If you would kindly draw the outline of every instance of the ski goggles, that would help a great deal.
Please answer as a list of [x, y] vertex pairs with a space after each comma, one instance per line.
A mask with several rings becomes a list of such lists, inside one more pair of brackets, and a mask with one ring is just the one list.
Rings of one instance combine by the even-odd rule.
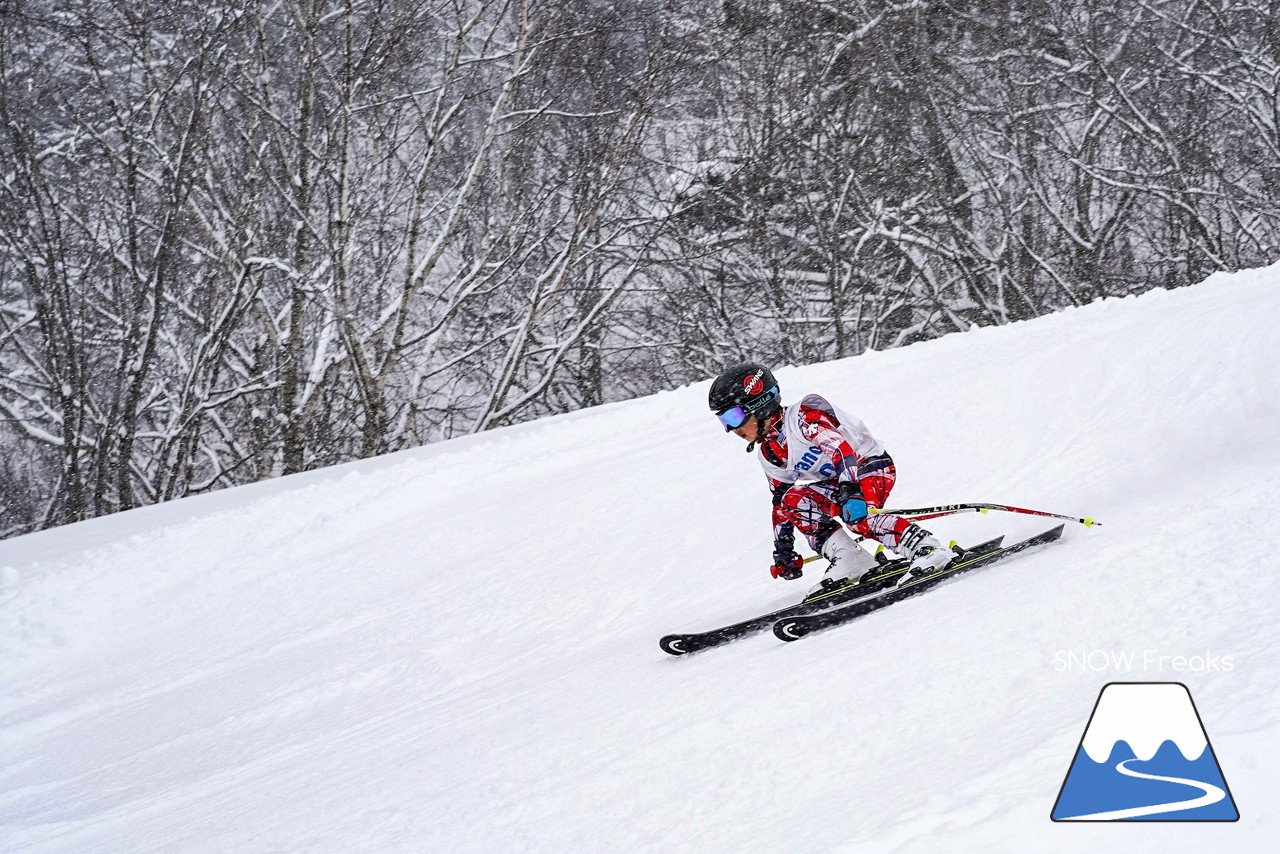
[[736, 429], [744, 424], [749, 416], [749, 413], [741, 406], [735, 406], [717, 414], [717, 417], [724, 427], [726, 432]]

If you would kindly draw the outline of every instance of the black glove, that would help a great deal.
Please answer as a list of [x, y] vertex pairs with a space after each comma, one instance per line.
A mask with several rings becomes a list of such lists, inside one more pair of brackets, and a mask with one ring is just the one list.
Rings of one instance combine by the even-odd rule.
[[841, 482], [833, 495], [833, 501], [839, 507], [842, 520], [848, 523], [855, 523], [867, 517], [869, 511], [868, 504], [863, 498], [860, 487], [854, 482]]
[[774, 552], [771, 572], [774, 578], [781, 578], [785, 580], [794, 580], [802, 578], [804, 560], [798, 556], [790, 546], [778, 545]]

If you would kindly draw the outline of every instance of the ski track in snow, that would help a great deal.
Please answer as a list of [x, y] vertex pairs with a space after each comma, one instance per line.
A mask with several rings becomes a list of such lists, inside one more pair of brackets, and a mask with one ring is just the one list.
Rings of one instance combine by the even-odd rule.
[[[895, 505], [996, 501], [1098, 517], [1102, 528], [1069, 527], [1062, 541], [789, 646], [767, 634], [679, 660], [658, 651], [661, 634], [711, 627], [793, 603], [823, 570], [790, 585], [769, 578], [769, 498], [757, 466], [704, 410], [707, 383], [366, 461], [121, 514], [0, 543], [0, 852], [838, 851], [1270, 851], [1280, 824], [1267, 808], [1280, 788], [1280, 622], [1275, 619], [1280, 548], [1280, 353], [1272, 327], [1280, 311], [1280, 267], [1213, 277], [1197, 287], [1106, 301], [1038, 319], [826, 364], [776, 370], [786, 398], [819, 391], [864, 419], [899, 463]], [[1102, 684], [1146, 679], [1189, 685], [1243, 818], [1231, 824], [1052, 824], [1048, 815]], [[1233, 656], [1231, 671], [1062, 671], [1054, 654], [1064, 650], [1153, 650], [1164, 656]], [[938, 535], [970, 544], [1002, 532], [1011, 540], [1043, 530], [1045, 520], [991, 512], [931, 522]]]

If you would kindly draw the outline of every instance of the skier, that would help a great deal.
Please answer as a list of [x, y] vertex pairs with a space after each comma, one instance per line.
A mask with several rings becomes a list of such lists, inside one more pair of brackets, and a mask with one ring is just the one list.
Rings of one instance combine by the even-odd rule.
[[867, 577], [878, 565], [873, 556], [856, 542], [839, 522], [911, 559], [909, 569], [900, 580], [927, 574], [948, 565], [957, 555], [922, 528], [903, 517], [870, 512], [883, 507], [897, 476], [894, 462], [861, 420], [838, 409], [820, 395], [811, 394], [784, 409], [778, 384], [767, 366], [745, 362], [725, 369], [710, 387], [709, 405], [724, 427], [747, 441], [747, 452], [756, 449], [773, 495], [774, 554], [771, 575], [792, 581], [801, 577], [803, 561], [794, 551], [794, 531], [798, 528], [814, 551], [831, 561], [825, 575], [809, 594]]

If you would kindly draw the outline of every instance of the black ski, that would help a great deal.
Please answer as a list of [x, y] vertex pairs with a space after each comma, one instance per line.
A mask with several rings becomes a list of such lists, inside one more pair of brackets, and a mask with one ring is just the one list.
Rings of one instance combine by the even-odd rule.
[[988, 565], [1017, 552], [1058, 540], [1065, 526], [1060, 525], [1038, 535], [1011, 545], [981, 554], [966, 553], [946, 567], [930, 575], [908, 581], [898, 586], [845, 603], [833, 609], [815, 613], [789, 615], [777, 621], [773, 628], [775, 635], [783, 641], [793, 641], [813, 632], [850, 621], [922, 592], [947, 579], [976, 568]]
[[[873, 577], [861, 583], [851, 584], [814, 594], [797, 604], [760, 616], [704, 632], [666, 635], [660, 641], [660, 647], [671, 655], [681, 655], [720, 645], [769, 628], [782, 618], [816, 613], [850, 601], [862, 599], [892, 586], [906, 569], [908, 564], [906, 558], [885, 563]], [[999, 551], [1004, 537], [998, 537], [961, 552], [966, 557], [978, 557]]]

